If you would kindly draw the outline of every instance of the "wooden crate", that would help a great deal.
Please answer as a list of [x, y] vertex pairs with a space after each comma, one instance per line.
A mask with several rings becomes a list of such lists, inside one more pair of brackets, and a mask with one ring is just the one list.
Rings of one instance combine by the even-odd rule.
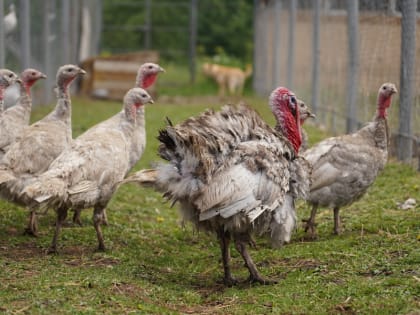
[[[141, 51], [124, 54], [120, 54], [104, 57], [94, 57], [82, 62], [81, 66], [88, 74], [83, 77], [81, 84], [81, 94], [86, 96], [93, 97], [116, 100], [122, 100], [125, 94], [130, 88], [134, 87], [138, 68], [142, 64], [146, 62], [152, 62], [157, 63], [159, 58], [158, 52], [154, 51]], [[150, 94], [155, 95], [155, 87], [153, 86], [147, 89]]]

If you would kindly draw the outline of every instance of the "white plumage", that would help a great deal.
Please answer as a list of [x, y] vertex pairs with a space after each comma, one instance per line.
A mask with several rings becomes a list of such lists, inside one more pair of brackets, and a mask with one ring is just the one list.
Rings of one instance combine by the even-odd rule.
[[[56, 208], [57, 215], [56, 231], [49, 252], [57, 252], [57, 241], [62, 224], [66, 217], [68, 209], [73, 208], [78, 210], [94, 206], [94, 225], [97, 233], [100, 250], [104, 250], [105, 246], [100, 225], [104, 222], [104, 216], [103, 211], [116, 189], [119, 182], [124, 178], [131, 168], [133, 163], [133, 146], [137, 145], [136, 139], [140, 133], [143, 137], [145, 131], [144, 104], [153, 102], [151, 98], [146, 91], [140, 88], [132, 88], [124, 98], [124, 106], [123, 111], [117, 114], [110, 119], [91, 128], [74, 140], [71, 146], [60, 154], [45, 173], [29, 181], [27, 186], [23, 189], [22, 198], [34, 208]], [[144, 143], [136, 151], [138, 161], [144, 148]]]
[[6, 109], [0, 117], [0, 160], [8, 150], [11, 144], [20, 139], [21, 136], [25, 127], [29, 125], [30, 117], [32, 106], [32, 101], [30, 91], [31, 86], [39, 79], [47, 77], [42, 73], [37, 70], [28, 68], [22, 72], [20, 81], [14, 85], [19, 87], [20, 96], [14, 106]]
[[[55, 109], [44, 118], [25, 128], [22, 133], [20, 139], [14, 142], [4, 156], [0, 164], [0, 195], [10, 201], [23, 205], [26, 205], [20, 198], [20, 192], [22, 187], [26, 181], [26, 177], [41, 173], [45, 171], [53, 160], [67, 147], [72, 139], [71, 112], [71, 102], [69, 92], [69, 85], [78, 75], [86, 73], [76, 65], [66, 65], [59, 68], [57, 72], [57, 93], [58, 99]], [[27, 232], [35, 235], [37, 231], [35, 214], [32, 212]]]

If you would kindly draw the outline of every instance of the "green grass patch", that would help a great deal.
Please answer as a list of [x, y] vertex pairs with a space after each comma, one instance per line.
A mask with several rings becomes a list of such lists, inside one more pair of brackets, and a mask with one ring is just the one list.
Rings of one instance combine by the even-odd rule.
[[[44, 254], [53, 236], [54, 215], [52, 211], [40, 218], [40, 235], [37, 239], [21, 235], [28, 217], [25, 210], [7, 202], [0, 202], [1, 215], [0, 230], [0, 313], [11, 314], [270, 314], [416, 314], [420, 309], [420, 216], [419, 207], [402, 211], [395, 205], [411, 196], [420, 202], [420, 175], [407, 166], [391, 161], [363, 199], [341, 211], [345, 232], [339, 236], [332, 235], [333, 218], [332, 209], [320, 209], [317, 217], [319, 238], [315, 241], [305, 241], [301, 226], [295, 234], [291, 243], [280, 249], [271, 249], [265, 239], [257, 239], [258, 250], [250, 251], [263, 276], [280, 279], [279, 284], [271, 286], [247, 285], [226, 289], [221, 283], [222, 271], [218, 242], [214, 236], [195, 231], [188, 223], [184, 228], [179, 220], [176, 205], [173, 209], [153, 190], [130, 185], [122, 186], [108, 206], [109, 226], [103, 228], [108, 250], [104, 253], [94, 252], [97, 245], [96, 235], [91, 222], [92, 210], [82, 212], [83, 227], [64, 228], [60, 240], [61, 255], [53, 256]], [[166, 115], [176, 123], [209, 107], [218, 108], [221, 102], [216, 100], [199, 103], [155, 104], [147, 107], [147, 150], [135, 169], [149, 167], [157, 158], [157, 130], [163, 126]], [[73, 105], [74, 136], [119, 111], [122, 104], [74, 98]], [[247, 275], [242, 260], [232, 247], [233, 273], [244, 280]], [[272, 118], [265, 100], [248, 98], [249, 102], [272, 124]], [[310, 125], [306, 125], [312, 143], [327, 135]], [[309, 208], [301, 201], [297, 210], [300, 219], [309, 216]], [[35, 110], [33, 120], [38, 119], [50, 111], [52, 107], [42, 107]]]

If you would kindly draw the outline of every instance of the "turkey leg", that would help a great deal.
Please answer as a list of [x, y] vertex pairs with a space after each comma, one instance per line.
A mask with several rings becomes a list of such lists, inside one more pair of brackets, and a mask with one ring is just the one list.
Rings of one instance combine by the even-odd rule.
[[220, 227], [217, 234], [220, 244], [221, 251], [222, 253], [222, 257], [224, 272], [224, 284], [229, 287], [234, 285], [238, 283], [238, 282], [232, 275], [230, 269], [230, 251], [229, 247], [230, 241], [230, 234], [228, 231], [224, 231], [224, 227]]
[[98, 242], [98, 250], [101, 251], [105, 251], [105, 247], [103, 235], [100, 225], [104, 223], [105, 221], [104, 211], [105, 207], [101, 206], [95, 206], [94, 208], [93, 221], [95, 229], [97, 234]]
[[38, 236], [37, 231], [38, 233], [38, 227], [36, 213], [34, 210], [30, 210], [30, 213], [28, 225], [25, 229], [24, 232], [24, 234], [33, 236], [37, 237]]
[[57, 214], [56, 225], [55, 231], [51, 245], [49, 249], [48, 250], [48, 254], [54, 254], [58, 253], [57, 248], [57, 243], [60, 232], [63, 224], [67, 216], [68, 209], [65, 207], [61, 207], [56, 210]]
[[273, 284], [277, 283], [277, 281], [273, 280], [264, 279], [259, 273], [253, 261], [246, 248], [246, 244], [248, 243], [240, 238], [236, 238], [235, 236], [235, 246], [237, 250], [241, 255], [244, 260], [247, 267], [249, 271], [250, 275], [249, 279], [248, 279], [250, 283], [254, 283], [257, 282], [264, 285]]
[[317, 211], [318, 206], [317, 204], [313, 204], [313, 205], [309, 219], [305, 219], [302, 221], [306, 222], [305, 228], [305, 232], [307, 232], [309, 237], [313, 239], [316, 238], [316, 226], [315, 219]]
[[341, 231], [341, 220], [339, 214], [339, 209], [340, 208], [336, 207], [334, 209], [334, 234], [339, 235]]

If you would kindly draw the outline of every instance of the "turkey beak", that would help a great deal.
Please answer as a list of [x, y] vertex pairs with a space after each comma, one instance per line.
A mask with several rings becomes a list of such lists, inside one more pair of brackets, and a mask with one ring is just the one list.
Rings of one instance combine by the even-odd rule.
[[391, 92], [393, 94], [399, 93], [398, 92], [398, 90], [394, 87], [392, 87]]
[[42, 73], [40, 77], [41, 79], [45, 79], [48, 77], [46, 75]]
[[166, 71], [163, 69], [165, 68], [159, 67], [159, 72], [161, 72], [165, 73]]
[[22, 80], [18, 78], [14, 81], [16, 83], [23, 84]]
[[148, 103], [153, 104], [154, 104], [154, 103], [153, 99], [150, 99]]
[[312, 113], [311, 114], [310, 112], [309, 117], [315, 119], [316, 117], [316, 115]]
[[79, 74], [85, 75], [86, 73], [86, 71], [80, 68], [79, 67], [79, 72], [78, 70]]

